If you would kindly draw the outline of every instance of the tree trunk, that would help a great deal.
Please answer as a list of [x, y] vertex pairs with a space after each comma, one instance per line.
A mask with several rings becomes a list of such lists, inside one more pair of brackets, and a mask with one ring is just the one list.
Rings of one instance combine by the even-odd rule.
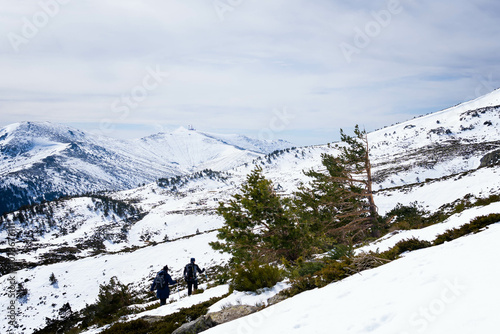
[[366, 151], [365, 156], [365, 165], [367, 176], [367, 197], [369, 202], [370, 212], [370, 217], [372, 228], [372, 236], [379, 237], [380, 232], [379, 229], [377, 215], [378, 217], [377, 208], [373, 196], [372, 184], [371, 165], [369, 157], [369, 149], [367, 135], [365, 134]]

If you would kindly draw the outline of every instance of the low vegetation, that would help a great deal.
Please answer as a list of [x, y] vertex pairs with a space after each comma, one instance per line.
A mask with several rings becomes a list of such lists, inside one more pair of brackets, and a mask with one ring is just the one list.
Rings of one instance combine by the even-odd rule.
[[100, 333], [105, 334], [166, 334], [171, 333], [183, 324], [194, 320], [207, 313], [210, 306], [227, 296], [213, 298], [205, 302], [193, 306], [189, 308], [184, 308], [173, 314], [165, 316], [150, 322], [142, 319], [138, 319], [133, 321], [121, 323], [116, 323], [109, 328]]
[[500, 214], [489, 214], [491, 215], [477, 217], [469, 223], [464, 225], [459, 228], [448, 230], [444, 233], [437, 236], [437, 237], [434, 241], [434, 245], [438, 245], [448, 241], [450, 241], [469, 234], [476, 233], [480, 231], [491, 224], [496, 223], [500, 221]]
[[170, 333], [184, 323], [191, 321], [207, 313], [209, 307], [227, 295], [217, 297], [191, 307], [182, 309], [178, 312], [164, 317], [158, 317], [154, 322], [150, 322], [140, 319], [128, 322], [117, 322], [121, 317], [159, 307], [158, 303], [146, 308], [130, 308], [130, 306], [143, 303], [147, 301], [131, 291], [128, 285], [121, 284], [116, 277], [112, 277], [108, 284], [101, 284], [96, 303], [90, 305], [78, 312], [73, 312], [69, 304], [64, 305], [59, 311], [59, 319], [47, 319], [47, 325], [42, 329], [35, 331], [35, 334], [64, 333], [75, 334], [80, 333], [93, 326], [101, 327], [112, 324], [109, 328], [102, 332], [107, 334], [140, 333]]
[[254, 260], [244, 266], [240, 265], [235, 266], [230, 285], [230, 290], [245, 291], [256, 291], [263, 288], [270, 288], [283, 279], [283, 272], [278, 267], [268, 264], [262, 264], [255, 260]]
[[411, 238], [400, 241], [388, 250], [381, 253], [362, 253], [358, 255], [351, 253], [347, 253], [339, 258], [327, 256], [319, 260], [309, 261], [300, 260], [293, 266], [287, 263], [288, 275], [291, 279], [292, 287], [280, 293], [289, 297], [304, 291], [325, 286], [333, 282], [338, 281], [363, 270], [374, 268], [399, 258], [401, 254], [408, 252], [441, 244], [482, 230], [492, 224], [500, 222], [500, 214], [490, 214], [486, 216], [481, 216], [474, 219], [469, 223], [459, 228], [449, 230], [444, 233], [437, 236], [433, 242]]

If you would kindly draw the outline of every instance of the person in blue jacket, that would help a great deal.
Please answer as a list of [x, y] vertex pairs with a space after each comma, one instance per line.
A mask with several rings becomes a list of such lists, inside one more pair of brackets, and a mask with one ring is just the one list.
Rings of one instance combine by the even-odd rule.
[[177, 283], [177, 281], [172, 279], [170, 275], [168, 273], [168, 267], [166, 264], [160, 272], [158, 272], [157, 277], [162, 276], [164, 280], [165, 283], [163, 288], [158, 285], [156, 277], [152, 284], [150, 290], [152, 293], [155, 289], [157, 291], [156, 295], [160, 300], [160, 305], [166, 305], [166, 301], [168, 298], [170, 294], [169, 284], [173, 285]]

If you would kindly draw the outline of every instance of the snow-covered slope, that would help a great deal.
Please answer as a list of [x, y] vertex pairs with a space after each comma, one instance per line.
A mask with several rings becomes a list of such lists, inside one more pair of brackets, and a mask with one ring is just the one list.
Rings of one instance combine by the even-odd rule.
[[437, 334], [448, 333], [459, 334], [482, 333], [496, 333], [500, 325], [500, 320], [497, 314], [500, 291], [497, 287], [497, 278], [500, 272], [496, 264], [500, 262], [500, 248], [495, 246], [500, 236], [500, 224], [495, 224], [486, 231], [459, 239], [442, 245], [412, 252], [400, 259], [375, 269], [366, 271], [320, 289], [306, 292], [267, 308], [262, 311], [213, 328], [204, 333], [210, 334], [227, 333], [305, 333], [382, 334], [392, 333], [411, 334], [418, 333]]
[[57, 198], [63, 195], [72, 195], [105, 190], [117, 190], [134, 188], [141, 184], [151, 182], [159, 178], [180, 175], [206, 169], [225, 170], [240, 165], [266, 153], [292, 145], [282, 141], [260, 141], [241, 136], [209, 135], [181, 128], [171, 133], [163, 133], [137, 140], [128, 141], [93, 135], [66, 126], [44, 122], [24, 122], [10, 125], [0, 129], [0, 196], [4, 199], [0, 205], [0, 213], [14, 210], [24, 205]]
[[428, 179], [433, 179], [474, 169], [479, 167], [481, 158], [489, 152], [500, 149], [500, 89], [477, 99], [439, 112], [417, 118], [370, 133], [368, 137], [370, 143], [372, 164], [375, 170], [374, 177], [380, 189], [422, 182]]
[[[80, 310], [88, 304], [94, 303], [98, 294], [100, 284], [107, 284], [112, 276], [116, 276], [123, 284], [132, 284], [134, 290], [147, 291], [155, 274], [166, 264], [172, 269], [171, 275], [176, 278], [182, 277], [181, 270], [192, 256], [197, 256], [198, 264], [203, 268], [209, 268], [221, 263], [226, 260], [227, 256], [213, 252], [207, 243], [215, 238], [215, 232], [169, 243], [165, 243], [131, 252], [91, 257], [76, 261], [64, 262], [47, 266], [40, 266], [19, 271], [13, 275], [6, 275], [0, 278], [0, 304], [2, 308], [1, 312], [0, 329], [1, 333], [7, 333], [8, 324], [5, 316], [9, 302], [7, 293], [10, 282], [5, 278], [14, 277], [28, 289], [28, 298], [16, 302], [20, 312], [16, 319], [22, 327], [13, 333], [32, 333], [34, 329], [42, 327], [45, 323], [45, 317], [57, 318], [59, 310], [65, 303], [69, 303], [73, 311]], [[55, 286], [51, 284], [49, 278], [53, 272], [58, 282]]]
[[385, 154], [398, 154], [407, 150], [420, 148], [440, 142], [445, 145], [456, 140], [464, 142], [488, 142], [500, 139], [500, 88], [484, 96], [472, 101], [464, 103], [454, 107], [420, 117], [370, 133], [370, 142], [374, 147], [391, 146], [390, 150], [380, 150]]

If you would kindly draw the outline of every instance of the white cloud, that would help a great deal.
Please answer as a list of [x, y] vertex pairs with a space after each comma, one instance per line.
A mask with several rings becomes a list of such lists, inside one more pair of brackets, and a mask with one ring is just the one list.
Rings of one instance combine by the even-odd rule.
[[[371, 130], [424, 113], [435, 111], [488, 92], [500, 85], [500, 45], [497, 41], [500, 27], [497, 23], [500, 6], [494, 1], [431, 1], [393, 0], [364, 2], [285, 0], [262, 1], [158, 0], [97, 1], [41, 0], [37, 3], [0, 0], [2, 10], [0, 32], [0, 126], [23, 120], [45, 120], [68, 123], [85, 123], [88, 129], [97, 128], [104, 118], [117, 123], [142, 125], [155, 124], [190, 124], [207, 131], [257, 133], [268, 125], [274, 110], [285, 107], [294, 112], [294, 117], [280, 134], [301, 145], [333, 141], [330, 134], [359, 122]], [[125, 115], [113, 112], [112, 103], [140, 86], [149, 68], [158, 68], [171, 75]], [[56, 4], [61, 2], [56, 13], [16, 50], [9, 39], [13, 33], [22, 36], [25, 23], [42, 18], [43, 4]], [[358, 48], [348, 62], [340, 46], [346, 42]], [[225, 12], [213, 4], [226, 3]]]

